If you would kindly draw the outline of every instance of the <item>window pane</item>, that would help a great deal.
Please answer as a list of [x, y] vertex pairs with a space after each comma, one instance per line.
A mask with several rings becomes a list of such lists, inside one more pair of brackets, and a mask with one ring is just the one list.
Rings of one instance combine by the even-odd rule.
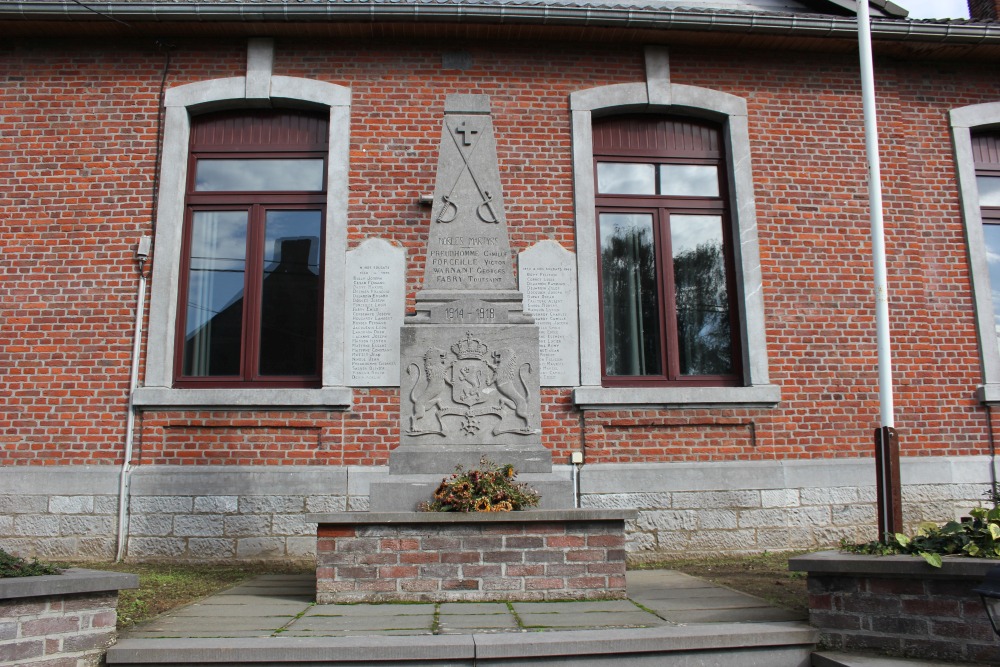
[[602, 301], [604, 321], [604, 339], [607, 375], [637, 376], [662, 374], [660, 326], [653, 233], [653, 218], [651, 214], [601, 213], [600, 218], [602, 288]]
[[732, 348], [723, 239], [722, 217], [718, 216], [684, 215], [670, 215], [670, 229], [674, 274], [680, 373], [684, 375], [704, 375], [733, 373]]
[[660, 172], [660, 191], [662, 195], [679, 196], [719, 197], [719, 183], [717, 167], [712, 165], [694, 165], [664, 164], [659, 166]]
[[608, 163], [597, 163], [598, 192], [604, 194], [630, 194], [655, 195], [655, 164]]
[[323, 159], [201, 159], [197, 161], [195, 184], [195, 191], [321, 191], [323, 187]]
[[1000, 176], [977, 176], [977, 182], [979, 193], [980, 206], [1000, 207]]
[[1000, 225], [992, 224], [984, 224], [983, 229], [991, 289], [994, 318], [994, 324], [998, 342], [1000, 345]]
[[189, 263], [183, 374], [196, 377], [240, 375], [244, 282], [247, 235], [247, 215], [245, 211], [198, 211], [193, 214], [191, 230], [191, 254]]
[[319, 302], [321, 212], [317, 210], [272, 211], [267, 211], [265, 220], [264, 267], [261, 294], [261, 320], [259, 367], [261, 375], [316, 375], [318, 371], [317, 357]]

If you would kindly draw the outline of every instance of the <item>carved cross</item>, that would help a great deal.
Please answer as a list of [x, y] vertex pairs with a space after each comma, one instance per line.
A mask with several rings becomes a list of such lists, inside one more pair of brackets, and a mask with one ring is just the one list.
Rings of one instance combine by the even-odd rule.
[[455, 128], [456, 133], [462, 134], [462, 144], [465, 146], [471, 146], [472, 144], [470, 135], [474, 135], [478, 133], [478, 130], [467, 128], [464, 120], [461, 125]]

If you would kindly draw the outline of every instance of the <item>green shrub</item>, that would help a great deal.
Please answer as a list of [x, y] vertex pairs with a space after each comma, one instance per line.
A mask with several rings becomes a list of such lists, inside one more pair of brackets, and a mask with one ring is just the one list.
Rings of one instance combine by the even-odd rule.
[[421, 503], [417, 509], [423, 511], [452, 512], [502, 512], [519, 510], [537, 505], [540, 499], [539, 494], [524, 484], [515, 483], [516, 472], [511, 464], [499, 466], [484, 457], [480, 461], [481, 468], [465, 471], [459, 465], [454, 474], [444, 479], [434, 493], [432, 501]]
[[918, 554], [934, 567], [941, 567], [943, 555], [958, 555], [980, 558], [1000, 558], [1000, 507], [989, 510], [977, 508], [970, 511], [970, 516], [958, 521], [951, 521], [942, 526], [932, 523], [921, 523], [915, 536], [909, 537], [901, 533], [894, 534], [884, 543], [878, 541], [855, 545], [841, 541], [841, 549], [847, 552], [878, 555], [901, 554]]
[[36, 558], [29, 562], [22, 558], [11, 555], [4, 550], [0, 548], [0, 578], [21, 577], [59, 574], [61, 570], [50, 564], [39, 562]]

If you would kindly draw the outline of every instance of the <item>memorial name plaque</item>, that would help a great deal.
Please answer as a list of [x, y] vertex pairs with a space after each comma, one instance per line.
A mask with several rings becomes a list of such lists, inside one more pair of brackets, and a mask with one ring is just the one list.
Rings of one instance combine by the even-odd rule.
[[576, 263], [575, 255], [554, 241], [541, 241], [519, 255], [519, 286], [524, 296], [524, 310], [534, 317], [539, 329], [539, 347], [540, 381], [542, 386], [575, 386], [579, 384], [579, 329], [578, 325]]
[[347, 344], [350, 386], [399, 386], [399, 331], [403, 321], [405, 305], [405, 251], [381, 239], [368, 239], [353, 251], [348, 252], [346, 261], [347, 289], [346, 317], [347, 325]]

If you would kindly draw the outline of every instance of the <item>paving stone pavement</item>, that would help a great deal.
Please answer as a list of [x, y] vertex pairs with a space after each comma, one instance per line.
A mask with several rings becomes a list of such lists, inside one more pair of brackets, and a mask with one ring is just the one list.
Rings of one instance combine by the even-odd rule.
[[316, 637], [514, 633], [577, 630], [604, 630], [709, 623], [802, 621], [806, 616], [771, 606], [763, 600], [714, 585], [681, 573], [665, 570], [641, 570], [627, 573], [629, 599], [604, 601], [528, 602], [376, 604], [315, 604], [315, 579], [309, 575], [264, 575], [194, 604], [172, 611], [123, 634], [122, 638], [173, 638]]

